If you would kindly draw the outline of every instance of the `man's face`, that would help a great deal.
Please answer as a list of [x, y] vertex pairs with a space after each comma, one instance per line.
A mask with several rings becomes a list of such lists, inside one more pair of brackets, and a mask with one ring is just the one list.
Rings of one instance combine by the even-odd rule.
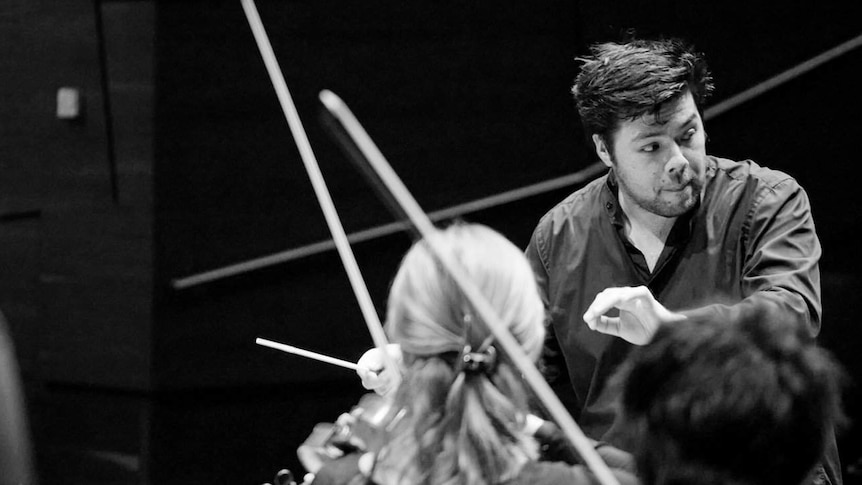
[[613, 136], [613, 146], [608, 147], [598, 135], [593, 136], [597, 152], [604, 163], [615, 170], [619, 184], [620, 196], [651, 213], [665, 217], [675, 217], [685, 213], [695, 205], [704, 186], [706, 165], [705, 134], [702, 121], [690, 93], [685, 93], [680, 99], [665, 106], [658, 117], [665, 123], [657, 124], [653, 115], [647, 115], [633, 121], [623, 121]]

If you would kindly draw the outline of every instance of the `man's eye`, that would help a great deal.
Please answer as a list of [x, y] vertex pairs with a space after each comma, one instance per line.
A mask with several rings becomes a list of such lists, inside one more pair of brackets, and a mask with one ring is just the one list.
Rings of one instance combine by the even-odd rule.
[[643, 146], [641, 150], [648, 153], [657, 151], [659, 148], [659, 144], [654, 142]]
[[682, 137], [683, 140], [687, 141], [692, 139], [697, 132], [697, 128], [691, 128], [685, 132]]

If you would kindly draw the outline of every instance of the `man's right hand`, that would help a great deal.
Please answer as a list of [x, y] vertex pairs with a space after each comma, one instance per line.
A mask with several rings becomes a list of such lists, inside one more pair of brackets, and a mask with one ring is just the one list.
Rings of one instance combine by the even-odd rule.
[[[606, 334], [616, 336], [636, 345], [645, 345], [651, 341], [659, 325], [687, 319], [684, 315], [670, 311], [657, 301], [648, 288], [644, 286], [628, 287], [607, 288], [599, 293], [585, 313], [583, 317], [590, 329]], [[611, 317], [604, 314], [615, 308], [619, 311], [619, 317]]]
[[395, 369], [389, 369], [385, 367], [386, 361], [381, 350], [377, 348], [372, 348], [364, 353], [357, 363], [358, 368], [357, 373], [361, 378], [363, 387], [376, 393], [384, 397], [392, 397], [401, 381], [401, 374], [402, 356], [401, 349], [399, 344], [389, 344], [384, 348], [391, 359], [399, 368]]

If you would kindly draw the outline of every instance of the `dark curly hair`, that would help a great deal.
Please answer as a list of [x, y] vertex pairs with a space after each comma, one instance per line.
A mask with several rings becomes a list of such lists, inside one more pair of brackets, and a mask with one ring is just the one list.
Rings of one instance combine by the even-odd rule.
[[678, 39], [665, 39], [655, 40], [636, 39], [623, 43], [612, 42], [596, 44], [591, 47], [591, 56], [576, 58], [583, 63], [572, 89], [586, 137], [597, 134], [609, 142], [620, 121], [633, 120], [648, 114], [658, 116], [666, 103], [677, 99], [686, 92], [691, 92], [699, 111], [713, 89], [712, 78], [703, 55], [697, 52], [689, 45]]
[[803, 330], [778, 318], [769, 307], [748, 307], [731, 322], [711, 316], [661, 327], [649, 345], [636, 349], [618, 379], [624, 384], [621, 400], [624, 420], [636, 430], [634, 452], [641, 475], [647, 485], [694, 484], [706, 485], [735, 483], [751, 485], [778, 483], [800, 483], [811, 471], [821, 457], [834, 426], [843, 422], [840, 395], [843, 372], [837, 362]]

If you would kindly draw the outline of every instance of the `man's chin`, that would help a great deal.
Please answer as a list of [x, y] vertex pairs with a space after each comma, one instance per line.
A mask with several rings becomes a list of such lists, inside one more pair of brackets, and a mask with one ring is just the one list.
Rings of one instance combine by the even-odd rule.
[[681, 192], [674, 193], [679, 196], [665, 200], [665, 204], [662, 205], [660, 215], [667, 217], [676, 217], [684, 214], [690, 211], [696, 204], [697, 198], [689, 191]]

